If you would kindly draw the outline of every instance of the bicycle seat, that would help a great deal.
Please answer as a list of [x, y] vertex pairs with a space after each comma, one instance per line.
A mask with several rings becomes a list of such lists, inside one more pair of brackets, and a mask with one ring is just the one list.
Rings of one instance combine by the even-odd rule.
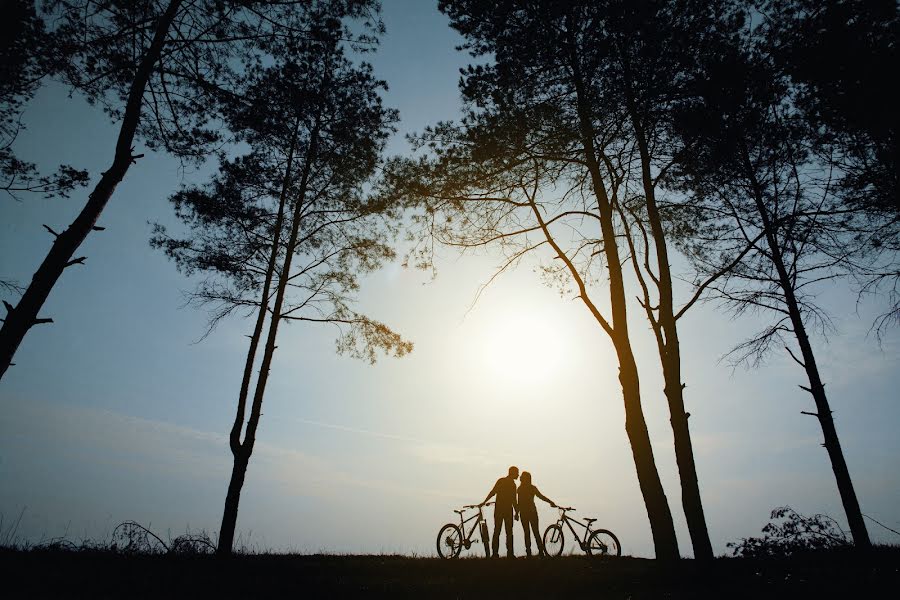
[[585, 521], [589, 524], [597, 520], [596, 518], [584, 518]]
[[456, 509], [452, 512], [454, 512], [461, 515], [464, 513], [464, 510]]

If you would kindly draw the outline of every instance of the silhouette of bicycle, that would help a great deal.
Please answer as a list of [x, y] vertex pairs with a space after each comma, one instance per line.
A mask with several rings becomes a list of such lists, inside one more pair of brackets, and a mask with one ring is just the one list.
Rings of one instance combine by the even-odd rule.
[[[610, 531], [605, 529], [592, 530], [592, 523], [598, 519], [585, 518], [584, 523], [571, 517], [566, 513], [576, 511], [571, 507], [557, 507], [560, 512], [559, 520], [544, 531], [543, 541], [546, 553], [550, 556], [558, 556], [562, 553], [565, 543], [563, 524], [567, 525], [582, 551], [592, 556], [621, 556], [621, 549], [618, 538]], [[584, 537], [579, 536], [572, 524], [579, 526], [584, 530]]]
[[[489, 535], [487, 524], [482, 511], [482, 506], [493, 505], [495, 502], [489, 502], [484, 505], [466, 505], [461, 508], [453, 511], [459, 515], [459, 526], [449, 522], [440, 529], [437, 539], [437, 550], [440, 557], [449, 559], [458, 557], [463, 548], [468, 549], [479, 539], [472, 539], [474, 532], [479, 530], [486, 556], [490, 556]], [[477, 513], [464, 519], [463, 514], [470, 509], [477, 509]], [[466, 534], [466, 524], [474, 520], [471, 528]]]

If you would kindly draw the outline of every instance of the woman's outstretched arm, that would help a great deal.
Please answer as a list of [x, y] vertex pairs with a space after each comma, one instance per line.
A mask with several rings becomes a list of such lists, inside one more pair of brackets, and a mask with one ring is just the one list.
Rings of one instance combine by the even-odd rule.
[[555, 508], [556, 504], [551, 500], [542, 494], [536, 486], [535, 487], [535, 495], [542, 500], [548, 503], [553, 507]]

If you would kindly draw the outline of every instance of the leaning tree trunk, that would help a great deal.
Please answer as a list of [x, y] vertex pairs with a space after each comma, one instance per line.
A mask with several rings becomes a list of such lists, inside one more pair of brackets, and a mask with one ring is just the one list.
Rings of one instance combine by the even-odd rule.
[[695, 559], [711, 561], [714, 557], [702, 503], [683, 393], [684, 386], [681, 376], [680, 345], [674, 308], [672, 281], [665, 234], [655, 198], [655, 189], [650, 168], [650, 159], [646, 136], [641, 123], [629, 87], [626, 91], [628, 108], [638, 143], [648, 219], [656, 253], [658, 276], [657, 286], [659, 295], [658, 326], [661, 331], [657, 332], [660, 358], [664, 379], [664, 391], [668, 403], [675, 452], [682, 492], [682, 505], [691, 539]]
[[824, 438], [824, 445], [831, 461], [839, 492], [854, 542], [860, 549], [867, 550], [871, 549], [871, 543], [858, 500], [840, 444], [825, 391], [791, 280], [784, 262], [783, 254], [776, 238], [772, 222], [763, 201], [762, 190], [752, 169], [748, 154], [745, 152], [744, 158], [752, 183], [754, 201], [761, 218], [766, 239], [784, 296], [793, 330], [801, 351], [802, 362], [798, 360], [806, 371], [810, 386], [800, 386], [812, 395], [816, 406], [816, 416], [820, 423]]
[[644, 499], [653, 538], [656, 557], [661, 560], [670, 561], [679, 559], [679, 551], [671, 512], [656, 466], [648, 430], [642, 409], [637, 368], [626, 330], [625, 336], [615, 344], [620, 366], [619, 380], [622, 388], [626, 419], [626, 430], [630, 443], [638, 477], [639, 485]]
[[569, 40], [570, 62], [576, 95], [578, 119], [585, 158], [598, 204], [604, 250], [610, 281], [610, 301], [612, 313], [612, 328], [611, 337], [618, 356], [626, 419], [626, 430], [631, 446], [639, 484], [645, 503], [657, 558], [666, 561], [679, 559], [679, 551], [672, 516], [656, 465], [641, 403], [638, 372], [628, 332], [626, 302], [621, 264], [613, 221], [613, 210], [603, 182], [594, 145], [594, 130], [590, 118], [589, 102], [583, 81], [575, 43], [571, 36], [572, 24], [569, 18]]
[[833, 418], [809, 339], [804, 326], [796, 299], [791, 289], [783, 284], [791, 320], [802, 355], [803, 363], [810, 385], [807, 389], [813, 397], [816, 407], [815, 415], [819, 421], [824, 435], [824, 444], [830, 459], [844, 509], [855, 544], [866, 551], [872, 547], [858, 500], [840, 444]]
[[56, 238], [49, 252], [35, 273], [31, 282], [22, 297], [14, 308], [7, 305], [8, 312], [0, 332], [0, 380], [12, 363], [13, 356], [30, 328], [35, 324], [52, 322], [52, 319], [38, 318], [38, 314], [59, 278], [67, 267], [83, 263], [84, 257], [73, 259], [74, 253], [94, 228], [100, 215], [130, 166], [137, 157], [132, 155], [132, 146], [140, 117], [144, 91], [156, 63], [159, 59], [167, 34], [182, 0], [172, 0], [158, 22], [153, 40], [136, 71], [131, 85], [111, 167], [104, 173], [79, 214], [66, 230], [58, 234], [47, 228]]
[[236, 527], [239, 499], [249, 460], [253, 450], [261, 412], [262, 403], [276, 345], [277, 333], [286, 290], [290, 275], [292, 260], [297, 242], [301, 219], [312, 163], [316, 157], [319, 126], [318, 122], [312, 131], [291, 222], [291, 230], [279, 279], [262, 360], [254, 394], [250, 417], [247, 422], [245, 436], [239, 452], [234, 454], [234, 464], [220, 530], [217, 554], [227, 555], [231, 554]]
[[256, 322], [252, 333], [243, 375], [235, 418], [229, 437], [229, 443], [234, 462], [224, 508], [217, 553], [222, 554], [231, 554], [239, 500], [249, 460], [249, 456], [240, 440], [244, 424], [246, 405], [255, 359], [265, 322], [272, 282], [277, 264], [287, 194], [292, 175], [292, 168], [299, 123], [293, 135], [288, 155], [278, 209], [272, 235], [272, 244], [263, 286], [260, 296], [260, 304]]

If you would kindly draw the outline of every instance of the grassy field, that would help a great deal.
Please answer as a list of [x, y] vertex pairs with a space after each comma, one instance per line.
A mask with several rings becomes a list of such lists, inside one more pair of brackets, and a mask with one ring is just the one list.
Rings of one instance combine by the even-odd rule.
[[11, 597], [172, 598], [258, 598], [262, 597], [395, 598], [593, 598], [621, 600], [711, 598], [871, 598], [894, 597], [900, 589], [900, 548], [879, 549], [864, 560], [842, 553], [768, 561], [723, 558], [706, 567], [688, 559], [669, 567], [644, 558], [595, 559], [579, 556], [550, 559], [466, 559], [446, 561], [434, 558], [415, 558], [399, 556], [265, 555], [239, 556], [224, 560], [209, 556], [130, 556], [105, 552], [26, 551], [0, 550], [0, 569], [5, 591], [22, 590]]

